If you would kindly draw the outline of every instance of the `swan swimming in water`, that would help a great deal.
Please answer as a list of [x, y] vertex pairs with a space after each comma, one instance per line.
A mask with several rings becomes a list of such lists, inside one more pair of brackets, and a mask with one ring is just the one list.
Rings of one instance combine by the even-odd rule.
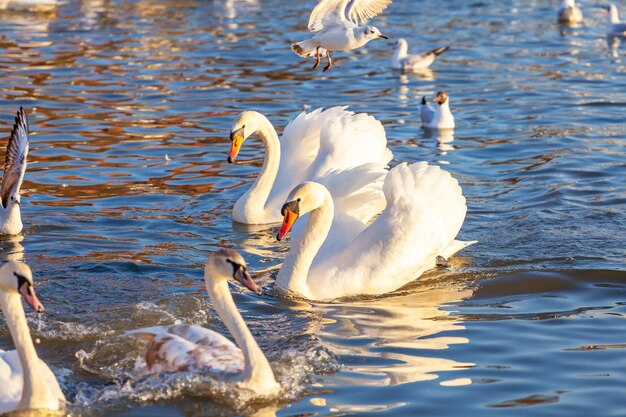
[[219, 333], [202, 327], [183, 324], [176, 324], [168, 326], [157, 326], [128, 331], [123, 334], [149, 339], [145, 353], [145, 367], [138, 372], [139, 377], [148, 374], [154, 375], [164, 371], [173, 372], [187, 371], [191, 369], [205, 369], [220, 376], [225, 375], [233, 377], [240, 387], [251, 391], [259, 395], [272, 395], [278, 392], [280, 388], [267, 359], [259, 347], [236, 307], [228, 286], [228, 279], [232, 278], [256, 293], [259, 289], [248, 273], [245, 260], [237, 251], [226, 249], [222, 249], [209, 255], [205, 266], [204, 279], [209, 297], [216, 311], [236, 341], [237, 346]]
[[29, 146], [29, 136], [28, 121], [24, 110], [20, 107], [15, 118], [15, 122], [8, 141], [2, 183], [0, 190], [0, 233], [13, 235], [21, 232], [23, 228], [20, 209], [20, 189], [26, 169]]
[[234, 222], [248, 224], [268, 224], [282, 222], [280, 210], [289, 192], [298, 184], [305, 181], [315, 181], [325, 185], [337, 201], [337, 213], [360, 209], [375, 211], [370, 216], [384, 209], [384, 198], [365, 200], [342, 200], [341, 197], [353, 187], [346, 177], [355, 178], [355, 172], [361, 172], [360, 182], [371, 182], [377, 177], [382, 179], [386, 174], [386, 167], [393, 155], [388, 148], [385, 131], [381, 123], [372, 116], [351, 112], [345, 107], [334, 107], [324, 110], [320, 108], [308, 113], [303, 112], [286, 126], [280, 141], [277, 132], [267, 118], [258, 112], [250, 111], [242, 112], [234, 121], [230, 135], [231, 145], [227, 160], [234, 162], [245, 140], [256, 133], [265, 147], [266, 156], [261, 172], [253, 184], [235, 204], [232, 213]]
[[32, 272], [26, 264], [11, 261], [0, 268], [0, 305], [16, 349], [11, 351], [0, 350], [0, 408], [0, 414], [21, 410], [36, 409], [59, 410], [65, 402], [65, 397], [54, 374], [46, 364], [37, 355], [30, 333], [20, 298], [24, 298], [32, 308], [41, 313], [44, 308], [34, 292]]
[[[305, 229], [298, 238], [292, 240], [291, 247], [277, 276], [276, 285], [279, 290], [293, 293], [311, 300], [330, 300], [350, 296], [382, 294], [395, 290], [416, 279], [424, 272], [436, 266], [438, 257], [448, 258], [461, 249], [475, 242], [462, 242], [455, 239], [463, 223], [466, 212], [466, 202], [458, 182], [447, 172], [438, 167], [423, 162], [410, 165], [403, 163], [393, 168], [385, 178], [383, 190], [388, 206], [369, 226], [366, 221], [358, 227], [348, 228], [341, 234], [328, 235], [333, 219], [333, 198], [325, 187], [315, 182], [306, 182], [296, 187], [290, 194], [282, 210], [284, 220], [277, 237], [281, 240], [300, 216], [310, 213]], [[322, 243], [326, 246], [326, 250], [319, 252]]]

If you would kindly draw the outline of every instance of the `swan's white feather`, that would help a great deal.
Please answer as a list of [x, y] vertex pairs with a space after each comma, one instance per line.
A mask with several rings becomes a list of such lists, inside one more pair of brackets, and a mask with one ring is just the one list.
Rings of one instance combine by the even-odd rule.
[[244, 359], [241, 350], [232, 342], [221, 334], [202, 327], [183, 324], [176, 324], [167, 326], [156, 326], [128, 331], [122, 334], [148, 340], [145, 355], [145, 367], [139, 370], [139, 374], [157, 374], [161, 372], [175, 372], [201, 368], [209, 369], [213, 373], [219, 374], [224, 373], [240, 373], [244, 367]]
[[[325, 110], [317, 109], [309, 113], [302, 113], [286, 127], [280, 141], [281, 155], [279, 168], [266, 205], [269, 209], [275, 222], [280, 222], [282, 218], [280, 210], [291, 190], [303, 181], [314, 181], [326, 185], [337, 202], [336, 214], [352, 210], [352, 216], [360, 216], [365, 222], [373, 215], [371, 207], [378, 207], [377, 213], [385, 206], [382, 194], [369, 194], [372, 199], [367, 206], [362, 205], [363, 197], [357, 201], [350, 190], [344, 188], [341, 184], [350, 184], [339, 178], [369, 171], [369, 177], [378, 175], [384, 177], [386, 166], [392, 158], [392, 153], [387, 147], [387, 141], [384, 128], [380, 122], [368, 114], [357, 114], [344, 107], [334, 107]], [[369, 190], [375, 187], [375, 183], [368, 185]], [[359, 171], [349, 171], [358, 167]], [[351, 198], [344, 199], [349, 194]]]
[[386, 177], [383, 188], [388, 206], [375, 221], [341, 249], [315, 259], [307, 279], [309, 290], [319, 300], [364, 294], [380, 294], [392, 291], [419, 277], [425, 271], [436, 266], [436, 256], [449, 256], [466, 245], [454, 243], [466, 215], [466, 202], [458, 182], [447, 172], [424, 162], [408, 165], [403, 163], [392, 169]]
[[[15, 410], [21, 398], [23, 387], [23, 375], [21, 363], [18, 354], [16, 350], [6, 351], [0, 349], [0, 414]], [[65, 399], [57, 380], [53, 373], [45, 362], [40, 359], [40, 370], [53, 395], [57, 400], [55, 404], [51, 404], [50, 409], [58, 409], [60, 403], [64, 403]]]
[[15, 122], [8, 141], [2, 181], [0, 192], [2, 207], [7, 208], [9, 204], [12, 204], [9, 199], [11, 194], [19, 192], [27, 166], [27, 158], [29, 147], [29, 132], [28, 121], [24, 110], [20, 107], [15, 118]]

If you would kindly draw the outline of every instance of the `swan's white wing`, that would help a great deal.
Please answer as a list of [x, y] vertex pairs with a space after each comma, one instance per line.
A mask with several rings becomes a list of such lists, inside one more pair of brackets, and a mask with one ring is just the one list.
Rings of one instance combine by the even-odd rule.
[[420, 106], [420, 113], [421, 121], [423, 125], [427, 125], [431, 123], [435, 116], [436, 110], [430, 105], [425, 103], [425, 98], [423, 98], [421, 103]]
[[172, 372], [181, 371], [197, 368], [208, 368], [217, 373], [227, 372], [232, 373], [241, 372], [243, 368], [243, 355], [240, 349], [232, 342], [220, 334], [202, 327], [180, 324], [166, 326], [157, 326], [124, 332], [123, 335], [134, 336], [148, 340], [145, 355], [146, 367], [138, 372], [141, 374], [157, 374], [164, 371]]
[[2, 205], [5, 209], [8, 206], [11, 194], [18, 193], [23, 179], [27, 164], [27, 157], [29, 146], [28, 121], [24, 110], [20, 107], [16, 117], [15, 122], [8, 141], [5, 163], [0, 193]]
[[[0, 414], [15, 410], [21, 398], [23, 387], [23, 371], [17, 350], [7, 351], [0, 350], [0, 388]], [[48, 404], [50, 409], [57, 409], [66, 401], [63, 393], [54, 374], [47, 365], [47, 364], [40, 359], [40, 368], [43, 379], [46, 381], [51, 391], [52, 397], [51, 399], [52, 403]]]
[[436, 265], [436, 257], [445, 253], [454, 240], [463, 223], [466, 211], [466, 204], [459, 183], [447, 172], [423, 162], [410, 165], [401, 164], [391, 170], [385, 181], [383, 189], [387, 200], [387, 207], [375, 221], [341, 250], [316, 262], [309, 276], [309, 282], [316, 281], [316, 287], [324, 289], [323, 298], [327, 299], [362, 294], [379, 294], [392, 291], [419, 277], [422, 273]]

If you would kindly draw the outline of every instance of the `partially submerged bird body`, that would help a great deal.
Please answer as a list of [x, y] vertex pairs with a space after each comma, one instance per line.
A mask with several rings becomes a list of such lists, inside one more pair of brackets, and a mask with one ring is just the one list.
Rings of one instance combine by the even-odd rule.
[[396, 43], [396, 48], [391, 60], [391, 65], [393, 69], [398, 69], [407, 71], [414, 70], [420, 70], [428, 68], [435, 60], [437, 56], [448, 50], [448, 46], [438, 48], [419, 54], [408, 54], [408, 44], [406, 40], [401, 38]]
[[137, 376], [156, 375], [162, 372], [175, 372], [199, 370], [220, 376], [229, 378], [241, 388], [249, 390], [259, 395], [272, 395], [278, 392], [280, 387], [266, 358], [236, 308], [227, 281], [231, 277], [252, 291], [258, 292], [258, 288], [247, 273], [245, 261], [236, 251], [223, 249], [210, 255], [205, 268], [205, 282], [208, 294], [216, 311], [234, 337], [236, 344], [214, 331], [198, 326], [179, 324], [167, 326], [155, 326], [129, 331], [123, 334], [148, 340], [144, 357], [145, 365], [137, 371]]
[[23, 226], [21, 218], [20, 205], [20, 189], [26, 169], [27, 163], [27, 157], [29, 149], [29, 134], [28, 121], [24, 111], [21, 107], [17, 113], [13, 127], [8, 141], [4, 168], [3, 172], [2, 183], [0, 190], [0, 234], [19, 234], [22, 230]]
[[0, 350], [0, 414], [13, 411], [35, 409], [59, 410], [65, 402], [65, 397], [54, 374], [50, 369], [38, 356], [32, 340], [20, 298], [24, 298], [37, 312], [43, 311], [43, 306], [35, 294], [33, 286], [32, 272], [28, 266], [19, 262], [9, 262], [0, 269], [0, 307], [3, 312], [10, 333], [16, 349], [12, 351]]
[[440, 91], [434, 99], [435, 105], [434, 107], [427, 103], [424, 96], [420, 105], [420, 116], [423, 127], [430, 129], [455, 129], [455, 120], [449, 106], [449, 98], [446, 92]]
[[583, 21], [583, 15], [581, 10], [576, 3], [575, 0], [564, 0], [558, 12], [557, 17], [557, 21], [562, 24], [575, 24], [579, 23]]
[[309, 30], [316, 34], [312, 38], [292, 44], [292, 51], [302, 57], [316, 56], [316, 61], [313, 70], [319, 66], [322, 55], [326, 57], [328, 62], [323, 71], [329, 70], [333, 66], [330, 53], [336, 51], [347, 51], [362, 47], [371, 40], [379, 38], [387, 39], [375, 26], [361, 26], [357, 24], [381, 13], [391, 2], [391, 0], [321, 0], [313, 10], [310, 17], [308, 26]]
[[[465, 200], [458, 182], [447, 172], [423, 162], [410, 165], [401, 164], [393, 168], [386, 177], [382, 191], [387, 201], [387, 206], [381, 214], [372, 221], [366, 222], [359, 228], [348, 229], [346, 233], [330, 236], [329, 232], [333, 226], [333, 198], [323, 185], [312, 182], [303, 183], [293, 190], [283, 208], [284, 220], [278, 237], [282, 238], [299, 216], [310, 213], [305, 229], [296, 239], [292, 238], [290, 250], [277, 276], [276, 285], [279, 290], [290, 292], [311, 300], [328, 300], [352, 296], [381, 294], [393, 291], [418, 278], [423, 272], [436, 266], [438, 256], [449, 257], [472, 242], [462, 242], [455, 239], [463, 223], [466, 211]], [[332, 250], [319, 250], [324, 244], [328, 245]], [[330, 246], [325, 240], [332, 240]]]

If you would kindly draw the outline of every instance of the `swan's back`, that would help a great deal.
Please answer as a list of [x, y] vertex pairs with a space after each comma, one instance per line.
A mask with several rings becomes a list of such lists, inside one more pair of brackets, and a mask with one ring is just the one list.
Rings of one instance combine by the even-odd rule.
[[[364, 225], [373, 216], [382, 210], [386, 204], [382, 192], [382, 180], [386, 174], [385, 168], [392, 158], [392, 153], [387, 147], [387, 141], [384, 128], [380, 122], [368, 114], [349, 112], [346, 106], [315, 110], [309, 113], [302, 113], [285, 128], [281, 142], [281, 159], [279, 171], [270, 198], [272, 204], [281, 207], [290, 191], [299, 184], [306, 181], [316, 181], [326, 186], [333, 197], [336, 215], [348, 213], [349, 223], [356, 221]], [[293, 232], [297, 235], [299, 231], [297, 227]], [[350, 225], [349, 230], [358, 230]]]
[[157, 326], [128, 331], [123, 334], [149, 340], [145, 352], [145, 367], [138, 371], [139, 375], [151, 374], [155, 375], [161, 372], [177, 372], [203, 368], [215, 373], [240, 373], [244, 367], [244, 361], [242, 352], [237, 346], [225, 337], [218, 333], [202, 327], [183, 324], [177, 324], [168, 326]]
[[452, 244], [462, 225], [466, 214], [466, 202], [458, 182], [447, 172], [438, 167], [423, 162], [410, 165], [401, 164], [392, 169], [386, 177], [383, 188], [388, 205], [377, 219], [342, 250], [315, 265], [309, 276], [309, 282], [328, 292], [322, 298], [333, 298], [364, 294], [380, 294], [392, 291], [419, 277], [422, 273], [436, 265], [436, 257], [445, 253], [446, 249]]

